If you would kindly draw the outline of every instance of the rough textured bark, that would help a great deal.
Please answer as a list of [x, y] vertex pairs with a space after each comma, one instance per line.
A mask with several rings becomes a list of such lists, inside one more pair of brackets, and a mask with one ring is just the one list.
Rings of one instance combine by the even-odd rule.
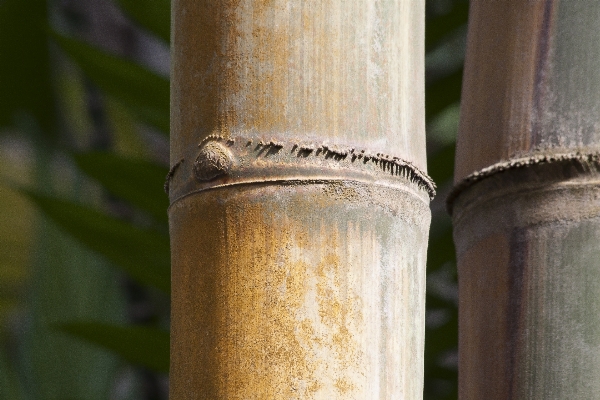
[[424, 2], [388, 0], [378, 2], [334, 0], [315, 2], [174, 0], [173, 9], [172, 131], [169, 216], [172, 248], [172, 296], [171, 399], [381, 399], [418, 398], [422, 397], [425, 256], [430, 218], [428, 203], [434, 189], [426, 174], [423, 97], [423, 58]]
[[599, 179], [600, 117], [599, 31], [600, 3], [593, 1], [472, 1], [455, 175], [456, 186], [448, 201], [453, 217], [459, 272], [459, 389], [461, 399], [593, 399], [600, 393], [600, 292], [598, 239], [600, 235]]

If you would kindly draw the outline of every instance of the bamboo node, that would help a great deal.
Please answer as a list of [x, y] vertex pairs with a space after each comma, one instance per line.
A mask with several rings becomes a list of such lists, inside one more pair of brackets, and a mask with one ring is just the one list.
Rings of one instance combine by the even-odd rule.
[[[212, 133], [199, 143], [199, 151], [191, 169], [190, 179], [195, 182], [182, 183], [175, 192], [169, 195], [177, 200], [183, 194], [220, 187], [261, 182], [307, 182], [345, 179], [371, 181], [381, 185], [396, 185], [395, 177], [409, 181], [428, 194], [431, 200], [435, 194], [435, 184], [427, 174], [407, 160], [381, 152], [367, 150], [340, 144], [288, 141], [281, 138], [268, 138], [239, 136], [235, 137], [225, 137]], [[179, 165], [172, 167], [171, 178]], [[168, 182], [165, 187], [168, 191]]]
[[459, 196], [466, 190], [478, 182], [489, 177], [509, 171], [533, 167], [545, 164], [557, 164], [562, 163], [587, 167], [591, 170], [600, 170], [600, 153], [585, 153], [578, 152], [553, 154], [540, 154], [522, 158], [499, 162], [482, 169], [474, 172], [464, 178], [454, 186], [446, 200], [446, 204], [447, 212], [452, 215], [454, 203]]

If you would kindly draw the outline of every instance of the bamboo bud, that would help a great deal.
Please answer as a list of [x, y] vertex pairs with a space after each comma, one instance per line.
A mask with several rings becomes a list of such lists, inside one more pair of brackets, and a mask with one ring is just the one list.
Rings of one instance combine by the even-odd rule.
[[169, 176], [172, 288], [171, 399], [417, 399], [422, 397], [423, 373], [425, 261], [430, 215], [428, 205], [434, 186], [425, 173], [423, 58], [424, 2], [396, 0], [370, 1], [329, 0], [316, 2], [229, 0], [174, 0], [173, 5], [173, 47], [171, 160], [174, 166]]

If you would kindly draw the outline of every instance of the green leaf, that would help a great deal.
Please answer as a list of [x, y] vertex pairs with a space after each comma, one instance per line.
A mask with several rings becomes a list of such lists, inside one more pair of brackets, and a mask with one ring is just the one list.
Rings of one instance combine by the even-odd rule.
[[88, 248], [102, 255], [124, 270], [133, 278], [141, 283], [151, 285], [168, 294], [170, 293], [170, 277], [169, 242], [168, 237], [152, 231], [143, 230], [132, 225], [108, 216], [98, 211], [79, 204], [26, 190], [19, 190], [35, 203], [47, 217], [51, 219], [66, 232]]
[[143, 27], [147, 29], [168, 43], [170, 39], [170, 15], [171, 7], [170, 0], [116, 0], [124, 11]]
[[127, 201], [136, 207], [154, 217], [160, 222], [167, 224], [167, 215], [168, 199], [163, 190], [164, 181], [169, 169], [148, 161], [124, 158], [112, 153], [91, 152], [93, 153], [74, 154], [74, 159], [81, 170], [99, 182], [112, 194]]
[[426, 89], [426, 102], [425, 107], [426, 115], [426, 119], [429, 120], [443, 110], [449, 106], [460, 101], [462, 82], [463, 68], [460, 69], [438, 80], [430, 85]]
[[26, 113], [33, 116], [44, 132], [51, 133], [55, 119], [55, 106], [52, 86], [49, 51], [46, 30], [48, 5], [45, 0], [2, 0], [0, 6], [0, 126], [12, 125], [16, 113]]
[[163, 373], [169, 373], [169, 332], [161, 329], [138, 326], [119, 326], [96, 322], [71, 322], [53, 325], [59, 330], [107, 349], [117, 354], [130, 363], [140, 365], [152, 370]]
[[169, 133], [169, 92], [170, 88], [168, 79], [158, 75], [137, 64], [102, 51], [85, 43], [53, 32], [53, 37], [64, 51], [72, 58], [89, 78], [102, 90], [111, 96], [139, 119], [159, 129], [165, 133]]
[[445, 14], [427, 21], [426, 20], [425, 41], [426, 51], [429, 52], [439, 43], [445, 39], [459, 28], [467, 24], [469, 8], [469, 3], [465, 1], [455, 3], [450, 11]]

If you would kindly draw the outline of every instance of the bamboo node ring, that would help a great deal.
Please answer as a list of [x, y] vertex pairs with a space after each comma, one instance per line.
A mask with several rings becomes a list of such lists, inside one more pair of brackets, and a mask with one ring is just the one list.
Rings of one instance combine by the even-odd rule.
[[[184, 169], [185, 175], [169, 193], [173, 202], [185, 195], [211, 189], [235, 185], [261, 183], [348, 181], [362, 182], [414, 191], [419, 196], [426, 194], [430, 201], [435, 194], [435, 184], [427, 174], [408, 160], [386, 154], [380, 151], [372, 151], [342, 144], [317, 141], [289, 139], [282, 137], [265, 138], [258, 135], [227, 137], [212, 133], [200, 141], [194, 162]], [[168, 179], [172, 178], [176, 169], [175, 165]]]
[[540, 154], [499, 162], [477, 171], [476, 171], [465, 177], [455, 185], [449, 194], [446, 199], [446, 204], [447, 212], [452, 216], [455, 201], [462, 193], [475, 184], [492, 176], [514, 170], [522, 170], [548, 164], [562, 164], [574, 166], [583, 173], [600, 171], [600, 152], [591, 153], [571, 152], [572, 153]]

